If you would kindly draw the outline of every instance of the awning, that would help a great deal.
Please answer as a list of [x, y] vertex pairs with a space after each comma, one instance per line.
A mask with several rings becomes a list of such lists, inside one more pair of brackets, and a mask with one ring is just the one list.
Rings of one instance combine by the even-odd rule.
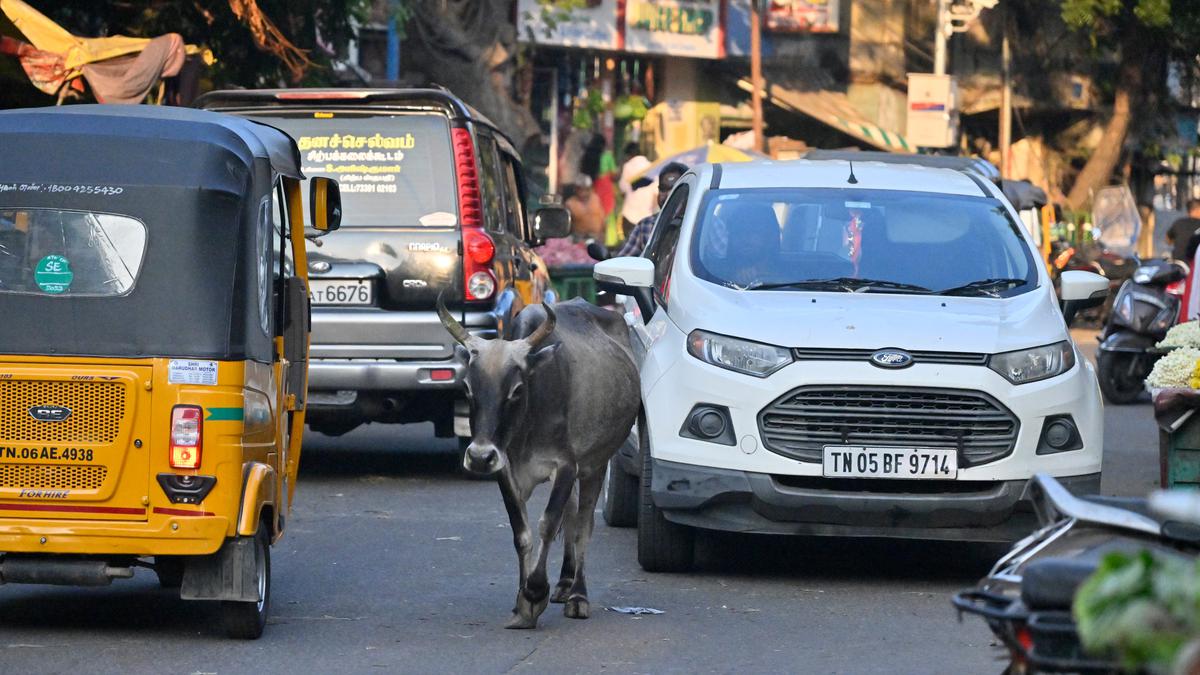
[[[774, 84], [767, 84], [764, 94], [772, 103], [788, 111], [803, 114], [824, 123], [873, 147], [890, 152], [911, 153], [915, 151], [901, 134], [888, 131], [869, 121], [852, 105], [844, 93], [826, 90], [803, 91]], [[739, 79], [738, 86], [748, 92], [754, 91], [749, 79]]]

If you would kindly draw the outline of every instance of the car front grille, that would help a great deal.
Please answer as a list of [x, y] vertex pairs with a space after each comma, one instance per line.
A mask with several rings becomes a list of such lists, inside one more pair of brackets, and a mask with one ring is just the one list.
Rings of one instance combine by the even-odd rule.
[[[880, 350], [856, 349], [798, 348], [793, 350], [793, 355], [796, 360], [805, 361], [854, 361], [869, 362], [871, 356]], [[941, 364], [983, 366], [987, 364], [988, 355], [981, 353], [958, 352], [920, 351], [905, 350], [913, 359], [913, 364]]]
[[832, 445], [959, 449], [959, 466], [972, 466], [1000, 459], [1012, 452], [1016, 442], [1019, 425], [1017, 418], [996, 400], [980, 392], [946, 389], [857, 386], [811, 386], [795, 389], [764, 408], [758, 416], [760, 434], [767, 450], [804, 462], [821, 462], [825, 445]]

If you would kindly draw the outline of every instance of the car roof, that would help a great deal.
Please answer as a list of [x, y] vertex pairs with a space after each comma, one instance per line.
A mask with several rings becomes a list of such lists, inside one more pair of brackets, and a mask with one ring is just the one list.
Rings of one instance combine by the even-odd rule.
[[434, 87], [415, 88], [302, 88], [217, 90], [206, 93], [197, 98], [193, 105], [203, 109], [244, 113], [250, 110], [298, 108], [312, 107], [347, 108], [375, 107], [388, 108], [436, 107], [452, 118], [466, 120], [486, 126], [509, 143], [512, 153], [516, 153], [515, 145], [490, 119], [447, 89]]
[[[908, 191], [980, 197], [994, 197], [993, 193], [985, 187], [985, 181], [977, 174], [949, 169], [875, 162], [853, 162], [838, 160], [789, 160], [785, 161], [756, 161], [741, 163], [726, 163], [696, 167], [702, 183], [722, 189], [773, 188], [837, 188]], [[720, 171], [720, 177], [714, 181], [714, 171]], [[856, 182], [848, 182], [852, 172]]]
[[273, 127], [243, 118], [201, 110], [169, 106], [81, 104], [75, 105], [5, 110], [0, 112], [0, 136], [11, 134], [41, 134], [47, 136], [47, 143], [54, 136], [76, 136], [83, 133], [99, 136], [128, 138], [133, 141], [169, 146], [174, 141], [191, 143], [203, 142], [224, 146], [232, 142], [254, 157], [268, 160], [277, 173], [301, 179], [298, 148], [287, 134]]
[[961, 171], [968, 170], [974, 171], [992, 182], [998, 181], [1002, 178], [997, 167], [987, 160], [977, 157], [892, 153], [876, 151], [812, 149], [803, 155], [803, 159], [818, 160], [876, 161], [892, 164], [904, 164], [957, 170]]

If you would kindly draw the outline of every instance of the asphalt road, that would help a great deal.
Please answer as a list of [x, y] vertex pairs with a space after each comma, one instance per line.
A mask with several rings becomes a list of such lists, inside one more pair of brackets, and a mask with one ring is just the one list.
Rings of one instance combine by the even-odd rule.
[[[597, 525], [589, 562], [592, 619], [569, 620], [552, 604], [536, 632], [503, 630], [516, 589], [516, 564], [506, 517], [495, 484], [458, 478], [451, 444], [431, 440], [428, 428], [373, 427], [338, 439], [314, 437], [308, 445], [287, 535], [274, 550], [273, 617], [262, 640], [242, 643], [223, 638], [214, 606], [184, 602], [158, 587], [153, 574], [143, 570], [133, 579], [100, 589], [0, 586], [0, 672], [241, 673], [405, 672], [422, 673], [595, 672], [998, 673], [1001, 655], [981, 621], [956, 619], [948, 596], [983, 575], [1000, 551], [966, 544], [734, 537], [705, 542], [698, 571], [685, 575], [650, 575], [635, 564], [635, 532]], [[1107, 409], [1104, 490], [1112, 494], [1142, 494], [1156, 483], [1156, 437], [1148, 403]], [[664, 615], [634, 617], [601, 609], [628, 605], [658, 608]], [[1076, 338], [1088, 349], [1095, 341], [1081, 333]]]

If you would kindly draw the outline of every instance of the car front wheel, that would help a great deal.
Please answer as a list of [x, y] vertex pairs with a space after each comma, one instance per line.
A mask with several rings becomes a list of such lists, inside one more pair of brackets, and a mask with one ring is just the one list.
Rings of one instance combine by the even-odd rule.
[[649, 572], [685, 572], [691, 569], [694, 562], [695, 536], [694, 529], [668, 521], [654, 503], [651, 495], [652, 473], [652, 463], [647, 434], [639, 434], [640, 453], [643, 464], [640, 486], [640, 502], [638, 512], [638, 561], [642, 568]]

